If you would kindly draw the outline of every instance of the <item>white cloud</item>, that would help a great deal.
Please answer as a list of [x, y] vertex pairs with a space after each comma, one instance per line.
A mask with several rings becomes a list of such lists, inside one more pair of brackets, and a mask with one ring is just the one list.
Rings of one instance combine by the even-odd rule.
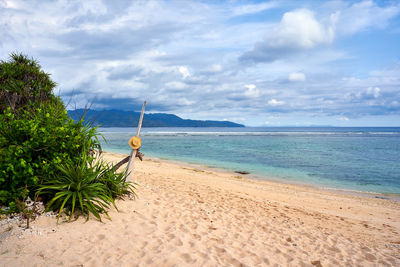
[[154, 52], [156, 56], [165, 56], [168, 54], [166, 52], [162, 51], [155, 50]]
[[252, 84], [247, 84], [249, 85], [244, 85], [244, 87], [249, 88], [247, 89], [251, 90], [256, 88], [256, 85]]
[[264, 2], [266, 3], [253, 4], [247, 5], [243, 5], [235, 7], [232, 11], [233, 16], [237, 16], [251, 14], [257, 13], [268, 9], [274, 8], [278, 5], [277, 4], [276, 2]]
[[0, 7], [8, 8], [12, 8], [15, 9], [19, 7], [17, 3], [9, 0], [5, 0], [4, 2], [0, 2]]
[[178, 101], [178, 105], [179, 104], [186, 106], [189, 106], [194, 104], [195, 102], [196, 101], [191, 101], [186, 98], [187, 97], [182, 97], [184, 98], [180, 98]]
[[294, 82], [305, 81], [306, 79], [306, 77], [304, 73], [300, 72], [294, 72], [290, 74], [288, 79], [290, 80], [288, 81]]
[[247, 88], [247, 89], [244, 93], [245, 96], [251, 98], [255, 98], [259, 96], [260, 94], [259, 90], [258, 90], [254, 84], [247, 84], [249, 85], [245, 85], [243, 86]]
[[350, 119], [349, 118], [345, 116], [340, 116], [342, 117], [338, 117], [337, 120], [342, 121], [349, 121]]
[[368, 88], [362, 91], [357, 93], [356, 96], [357, 98], [362, 99], [374, 99], [378, 98], [381, 94], [381, 89], [378, 87], [368, 87]]
[[165, 84], [167, 88], [173, 89], [177, 89], [179, 90], [184, 89], [188, 86], [186, 84], [178, 81], [170, 81], [172, 82], [168, 82]]
[[313, 12], [307, 9], [301, 9], [299, 10], [285, 13], [279, 26], [276, 30], [276, 36], [267, 42], [272, 46], [289, 46], [294, 45], [303, 48], [311, 48], [320, 44], [332, 42], [334, 35], [332, 23], [326, 26], [316, 20]]
[[185, 66], [180, 66], [179, 68], [179, 72], [183, 75], [182, 76], [184, 79], [190, 76], [190, 74], [187, 67]]
[[283, 105], [286, 103], [283, 101], [279, 101], [275, 99], [272, 99], [268, 101], [268, 105], [273, 106], [278, 106]]
[[313, 12], [307, 9], [300, 9], [290, 12], [286, 12], [283, 16], [280, 23], [273, 28], [266, 36], [262, 42], [256, 43], [252, 50], [245, 53], [241, 58], [244, 60], [249, 59], [255, 61], [273, 61], [283, 56], [296, 52], [313, 48], [320, 45], [329, 44], [334, 40], [334, 28], [336, 21], [336, 15], [332, 15], [328, 23], [324, 23], [317, 21]]
[[380, 91], [381, 91], [379, 87], [369, 87], [368, 89], [367, 87], [366, 94], [369, 95], [370, 95], [374, 97], [374, 98], [378, 98], [380, 95]]
[[371, 0], [366, 0], [350, 4], [341, 1], [326, 3], [326, 7], [332, 6], [335, 8], [327, 8], [329, 13], [319, 12], [321, 17], [317, 19], [313, 11], [304, 8], [284, 13], [280, 22], [267, 28], [266, 36], [263, 41], [255, 43], [254, 47], [242, 55], [240, 59], [245, 61], [264, 62], [270, 62], [297, 53], [326, 45], [330, 45], [334, 40], [336, 36], [350, 35], [365, 30], [373, 28], [377, 28], [384, 29], [389, 23], [389, 21], [400, 14], [400, 3], [384, 6], [380, 6]]
[[395, 100], [396, 101], [392, 101], [389, 105], [389, 106], [394, 107], [400, 107], [400, 103], [399, 102]]
[[222, 71], [222, 66], [219, 64], [214, 64], [204, 70], [204, 72], [213, 73], [217, 73]]
[[[326, 9], [327, 4], [306, 4], [295, 1], [289, 5], [284, 4], [278, 9], [268, 10], [268, 17], [258, 12], [272, 8], [271, 2], [252, 5], [243, 5], [233, 11], [241, 2], [167, 1], [128, 1], [112, 2], [96, 0], [80, 2], [62, 1], [0, 1], [0, 59], [6, 60], [10, 52], [20, 51], [36, 59], [58, 84], [61, 96], [67, 101], [73, 90], [81, 106], [92, 100], [96, 101], [96, 107], [130, 109], [134, 103], [143, 98], [150, 100], [152, 112], [182, 113], [188, 118], [219, 119], [242, 120], [247, 125], [251, 119], [254, 125], [269, 121], [274, 125], [283, 120], [268, 118], [266, 114], [285, 114], [286, 118], [295, 117], [305, 121], [310, 117], [322, 114], [330, 117], [332, 121], [339, 123], [336, 119], [344, 114], [351, 119], [371, 114], [399, 114], [400, 84], [400, 64], [393, 68], [386, 65], [396, 60], [396, 42], [384, 44], [388, 49], [374, 51], [374, 56], [362, 54], [366, 64], [361, 65], [358, 56], [348, 52], [360, 47], [360, 53], [367, 50], [370, 44], [350, 35], [365, 30], [362, 40], [371, 40], [380, 47], [385, 40], [376, 38], [378, 31], [388, 25], [399, 9], [399, 1], [329, 1], [332, 5]], [[245, 55], [254, 62], [267, 62], [264, 64], [243, 64], [236, 59], [247, 50], [251, 50]], [[397, 40], [392, 25], [384, 33], [390, 40]], [[346, 45], [330, 46], [337, 38], [346, 38]], [[381, 70], [371, 71], [372, 66], [387, 66]], [[253, 16], [232, 17], [233, 12], [238, 15], [257, 14]], [[307, 5], [310, 9], [292, 9]], [[306, 89], [300, 81], [307, 81]]]
[[337, 26], [339, 32], [343, 34], [353, 34], [360, 31], [370, 28], [384, 28], [388, 23], [390, 19], [396, 16], [400, 13], [400, 4], [391, 5], [383, 7], [378, 6], [374, 1], [370, 0], [365, 1], [357, 2], [348, 7], [339, 10], [339, 16]]

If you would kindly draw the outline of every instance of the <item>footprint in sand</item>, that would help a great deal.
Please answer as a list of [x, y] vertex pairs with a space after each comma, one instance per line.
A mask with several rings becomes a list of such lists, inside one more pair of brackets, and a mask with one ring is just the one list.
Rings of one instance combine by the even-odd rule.
[[201, 236], [197, 234], [193, 234], [192, 236], [194, 236], [192, 237], [199, 241], [201, 240]]
[[365, 259], [369, 261], [375, 261], [376, 259], [377, 258], [373, 255], [369, 253], [366, 253], [365, 255]]
[[141, 250], [144, 250], [148, 244], [147, 240], [146, 242], [145, 240], [141, 245]]
[[185, 254], [181, 254], [182, 259], [187, 263], [189, 263], [193, 262], [193, 260], [189, 254], [187, 253], [183, 253]]
[[183, 244], [180, 238], [176, 238], [174, 241], [174, 245], [177, 246], [182, 246]]
[[168, 241], [175, 239], [175, 235], [173, 234], [167, 234]]

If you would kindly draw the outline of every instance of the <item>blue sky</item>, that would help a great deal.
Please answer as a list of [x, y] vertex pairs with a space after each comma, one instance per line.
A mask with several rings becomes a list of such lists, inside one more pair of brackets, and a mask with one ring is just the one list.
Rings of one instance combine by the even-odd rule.
[[173, 113], [185, 118], [229, 120], [252, 126], [317, 125], [360, 126], [400, 126], [400, 1], [174, 1], [22, 1], [0, 0], [0, 58], [5, 61], [11, 52], [21, 52], [36, 59], [58, 84], [57, 93], [70, 104], [69, 108], [82, 107], [91, 102], [96, 109], [112, 109], [139, 110], [144, 99], [148, 101], [147, 111]]

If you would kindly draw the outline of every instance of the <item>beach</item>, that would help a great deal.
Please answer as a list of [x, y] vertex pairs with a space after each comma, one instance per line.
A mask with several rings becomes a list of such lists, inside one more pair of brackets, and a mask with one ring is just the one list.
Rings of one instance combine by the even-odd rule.
[[[138, 184], [136, 200], [127, 198], [116, 202], [119, 211], [111, 209], [109, 213], [111, 220], [104, 218], [102, 223], [92, 218], [88, 222], [82, 217], [73, 222], [57, 224], [55, 216], [41, 216], [31, 224], [33, 229], [25, 230], [14, 223], [2, 223], [0, 227], [0, 266], [345, 266], [400, 266], [400, 202], [394, 200], [328, 191], [311, 187], [251, 179], [236, 173], [210, 169], [200, 166], [166, 161], [145, 157], [144, 161], [135, 161], [135, 180]], [[116, 163], [127, 155], [105, 152], [104, 159]]]

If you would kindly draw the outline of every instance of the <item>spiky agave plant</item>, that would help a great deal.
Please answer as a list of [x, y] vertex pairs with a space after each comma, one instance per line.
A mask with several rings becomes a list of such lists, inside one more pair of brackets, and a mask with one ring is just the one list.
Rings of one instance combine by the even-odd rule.
[[102, 168], [98, 166], [102, 162], [96, 162], [96, 163], [88, 161], [85, 155], [82, 155], [82, 159], [78, 162], [69, 161], [57, 167], [61, 173], [56, 178], [47, 180], [45, 184], [41, 185], [38, 191], [38, 195], [49, 195], [51, 198], [47, 205], [47, 209], [58, 210], [58, 221], [64, 209], [71, 219], [75, 212], [77, 210], [86, 215], [88, 220], [90, 213], [101, 221], [100, 213], [104, 213], [109, 220], [110, 218], [107, 212], [111, 204], [115, 205], [113, 198], [109, 194], [108, 190], [105, 184], [99, 181], [99, 177], [102, 172]]
[[128, 175], [127, 171], [122, 171], [124, 172], [117, 173], [113, 165], [103, 163], [97, 165], [101, 173], [99, 177], [98, 181], [102, 183], [106, 186], [109, 195], [114, 199], [120, 199], [127, 195], [132, 195], [133, 197], [137, 197], [135, 192], [137, 184], [133, 182], [126, 181]]
[[76, 157], [57, 166], [59, 173], [54, 177], [46, 178], [44, 183], [39, 186], [38, 195], [45, 195], [49, 200], [47, 207], [48, 210], [58, 210], [58, 221], [63, 211], [69, 214], [69, 221], [76, 212], [79, 217], [80, 213], [86, 214], [88, 220], [90, 213], [101, 221], [100, 213], [104, 213], [110, 220], [107, 210], [113, 205], [118, 210], [113, 199], [124, 197], [122, 195], [131, 194], [135, 195], [135, 183], [126, 182], [127, 172], [117, 173], [112, 165], [107, 164], [95, 153], [96, 149], [101, 149], [96, 128], [92, 128], [85, 124], [80, 130], [81, 140], [80, 151]]

